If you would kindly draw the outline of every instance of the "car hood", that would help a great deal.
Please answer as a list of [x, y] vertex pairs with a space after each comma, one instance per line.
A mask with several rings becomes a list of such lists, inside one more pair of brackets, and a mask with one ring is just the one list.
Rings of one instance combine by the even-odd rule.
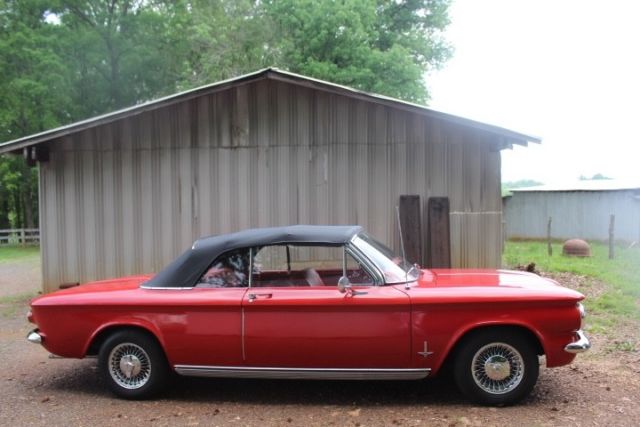
[[579, 301], [585, 297], [580, 293], [562, 286], [552, 279], [544, 278], [535, 274], [526, 272], [502, 270], [444, 269], [435, 269], [433, 270], [424, 270], [417, 284], [417, 288], [422, 290], [432, 298], [454, 298], [459, 301], [467, 299], [474, 300], [500, 300], [504, 299], [537, 300], [568, 300]]
[[559, 286], [557, 282], [532, 273], [518, 271], [474, 269], [470, 270], [456, 269], [438, 269], [431, 270], [435, 278], [435, 284], [440, 287], [474, 286], [489, 287], [495, 286], [525, 288], [530, 289], [538, 289]]

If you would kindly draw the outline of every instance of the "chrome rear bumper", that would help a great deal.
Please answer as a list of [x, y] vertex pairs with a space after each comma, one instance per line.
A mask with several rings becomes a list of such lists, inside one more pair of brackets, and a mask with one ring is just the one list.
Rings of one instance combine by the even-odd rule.
[[41, 344], [43, 341], [44, 336], [40, 334], [38, 329], [33, 329], [27, 336], [27, 340], [35, 344]]
[[581, 353], [586, 351], [590, 349], [591, 345], [590, 341], [581, 329], [576, 331], [576, 333], [578, 340], [574, 342], [570, 343], [565, 346], [565, 351], [569, 353]]

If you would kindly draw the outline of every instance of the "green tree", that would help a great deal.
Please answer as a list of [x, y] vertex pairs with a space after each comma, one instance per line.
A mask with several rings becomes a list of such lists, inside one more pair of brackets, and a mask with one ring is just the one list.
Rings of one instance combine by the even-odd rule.
[[70, 82], [68, 78], [70, 71], [60, 56], [57, 40], [59, 29], [45, 22], [44, 18], [47, 11], [44, 1], [36, 0], [12, 1], [5, 0], [1, 3], [0, 16], [0, 91], [0, 140], [5, 141], [29, 134], [39, 132], [56, 126], [70, 118], [66, 109], [70, 102], [69, 93]]
[[277, 44], [269, 47], [273, 50], [277, 66], [299, 73], [377, 93], [415, 102], [425, 103], [429, 98], [423, 75], [430, 69], [439, 67], [452, 52], [442, 37], [442, 32], [448, 23], [448, 0], [399, 0], [395, 1], [369, 0], [336, 1], [332, 0], [268, 0], [262, 3], [267, 17], [274, 23]]
[[529, 179], [520, 179], [522, 180], [503, 182], [502, 185], [502, 197], [507, 196], [512, 194], [511, 191], [512, 189], [530, 187], [543, 185], [543, 183], [535, 180]]
[[73, 68], [73, 86], [76, 109], [73, 114], [76, 118], [96, 115], [131, 105], [173, 92], [183, 73], [184, 61], [181, 53], [186, 50], [184, 38], [184, 4], [180, 2], [135, 0], [60, 0], [58, 6], [53, 9], [59, 18], [65, 33], [62, 39], [64, 56]]
[[198, 86], [248, 73], [274, 64], [275, 60], [271, 47], [274, 43], [274, 34], [269, 19], [265, 14], [261, 3], [253, 0], [192, 0], [187, 3], [184, 24], [189, 30], [184, 33], [188, 50], [183, 77], [179, 87], [184, 89]]
[[600, 173], [596, 173], [590, 178], [583, 175], [582, 174], [579, 178], [579, 180], [583, 181], [588, 180], [611, 180], [612, 178], [606, 176]]
[[38, 215], [37, 208], [38, 204], [37, 169], [28, 167], [22, 156], [0, 156], [0, 213], [0, 228], [36, 228], [38, 223]]
[[[0, 97], [0, 140], [5, 141], [48, 129], [70, 120], [69, 105], [70, 70], [59, 55], [59, 28], [49, 24], [45, 20], [48, 10], [47, 2], [39, 0], [5, 0], [0, 3]], [[31, 228], [37, 226], [37, 170], [28, 168], [21, 156], [5, 156], [0, 156], [0, 228]]]

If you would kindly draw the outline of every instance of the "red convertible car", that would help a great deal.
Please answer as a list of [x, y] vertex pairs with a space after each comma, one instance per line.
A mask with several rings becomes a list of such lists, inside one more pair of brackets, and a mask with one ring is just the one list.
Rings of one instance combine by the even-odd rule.
[[500, 405], [511, 404], [525, 397], [534, 388], [539, 372], [539, 356], [545, 355], [546, 367], [566, 365], [591, 345], [581, 329], [584, 313], [581, 294], [533, 274], [498, 270], [418, 270], [356, 226], [294, 226], [257, 229], [201, 239], [158, 274], [100, 281], [38, 297], [32, 301], [28, 319], [38, 326], [27, 337], [56, 355], [71, 358], [98, 357], [99, 371], [114, 393], [125, 398], [145, 398], [161, 390], [172, 372], [189, 376], [250, 378], [407, 380], [436, 375], [447, 363], [461, 391], [477, 402]]

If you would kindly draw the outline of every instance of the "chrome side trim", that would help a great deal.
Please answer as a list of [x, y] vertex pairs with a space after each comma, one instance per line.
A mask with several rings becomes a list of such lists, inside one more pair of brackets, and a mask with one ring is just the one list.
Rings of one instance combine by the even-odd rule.
[[576, 333], [578, 340], [574, 342], [567, 344], [564, 349], [566, 352], [575, 354], [584, 352], [590, 349], [591, 345], [589, 340], [582, 330], [577, 330]]
[[186, 376], [225, 378], [252, 378], [275, 379], [305, 379], [328, 380], [409, 380], [426, 378], [431, 370], [426, 368], [414, 369], [382, 369], [372, 368], [368, 369], [332, 368], [289, 368], [255, 367], [215, 366], [181, 365], [175, 365], [174, 369], [178, 374]]
[[140, 286], [141, 289], [154, 290], [191, 290], [195, 288], [193, 287], [153, 287], [144, 284]]

